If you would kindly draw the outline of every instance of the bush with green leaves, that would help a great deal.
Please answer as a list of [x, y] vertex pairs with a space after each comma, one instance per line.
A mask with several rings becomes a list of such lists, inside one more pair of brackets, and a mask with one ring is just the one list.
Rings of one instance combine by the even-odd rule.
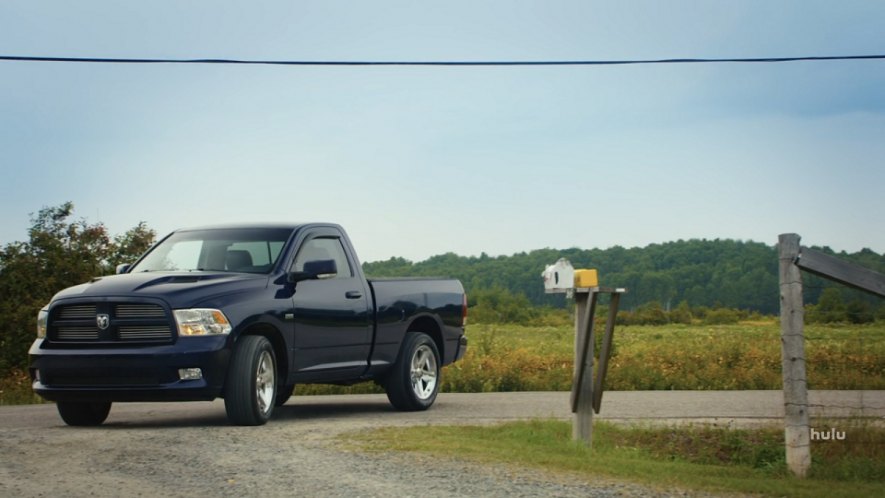
[[5, 376], [15, 369], [24, 369], [27, 364], [27, 351], [35, 337], [37, 313], [55, 293], [65, 288], [85, 282], [97, 276], [112, 274], [117, 264], [133, 261], [151, 245], [156, 235], [143, 221], [123, 234], [112, 238], [103, 223], [90, 223], [84, 219], [73, 220], [74, 203], [68, 202], [56, 207], [45, 207], [32, 216], [28, 242], [11, 242], [0, 248], [0, 375]]

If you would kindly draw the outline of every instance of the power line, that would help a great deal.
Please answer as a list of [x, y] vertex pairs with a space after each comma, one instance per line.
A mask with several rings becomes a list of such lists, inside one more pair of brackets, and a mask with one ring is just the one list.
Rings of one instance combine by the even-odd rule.
[[885, 54], [873, 55], [811, 56], [742, 58], [695, 58], [595, 60], [475, 61], [328, 61], [292, 60], [213, 59], [117, 58], [82, 57], [25, 56], [0, 55], [0, 61], [29, 62], [102, 63], [119, 64], [214, 64], [237, 65], [277, 65], [300, 66], [588, 66], [621, 65], [676, 64], [722, 63], [775, 63], [809, 61], [885, 60]]

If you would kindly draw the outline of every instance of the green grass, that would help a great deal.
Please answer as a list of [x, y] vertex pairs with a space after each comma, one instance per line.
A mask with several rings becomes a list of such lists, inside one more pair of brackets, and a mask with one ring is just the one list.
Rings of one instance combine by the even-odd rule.
[[732, 430], [721, 428], [699, 427], [666, 428], [656, 427], [626, 427], [598, 421], [594, 426], [594, 444], [591, 450], [572, 441], [570, 423], [561, 421], [533, 420], [491, 426], [428, 426], [380, 429], [367, 433], [343, 436], [343, 440], [363, 451], [399, 451], [428, 453], [438, 456], [472, 461], [502, 463], [576, 475], [590, 480], [600, 477], [628, 480], [657, 488], [679, 488], [693, 490], [750, 493], [778, 496], [883, 496], [885, 489], [885, 430], [861, 424], [848, 429], [845, 441], [814, 444], [812, 473], [806, 480], [790, 477], [784, 461], [783, 432], [779, 429]]

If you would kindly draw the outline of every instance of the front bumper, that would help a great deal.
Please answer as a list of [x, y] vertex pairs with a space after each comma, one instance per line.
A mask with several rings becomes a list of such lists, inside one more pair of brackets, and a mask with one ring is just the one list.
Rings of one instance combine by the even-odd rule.
[[[60, 348], [41, 339], [35, 341], [30, 350], [30, 373], [34, 391], [49, 401], [162, 401], [211, 400], [222, 394], [227, 366], [230, 359], [230, 351], [226, 344], [228, 336], [213, 337], [181, 338], [173, 344], [159, 346], [114, 348]], [[192, 380], [179, 380], [179, 369], [200, 368], [203, 378]]]

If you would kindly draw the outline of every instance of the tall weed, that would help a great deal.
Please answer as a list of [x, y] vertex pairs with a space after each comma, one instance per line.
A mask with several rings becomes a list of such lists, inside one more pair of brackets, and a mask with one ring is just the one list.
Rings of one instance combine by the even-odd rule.
[[[606, 390], [746, 390], [782, 388], [780, 332], [777, 322], [770, 320], [728, 325], [619, 326], [615, 329], [614, 350], [606, 380]], [[445, 369], [443, 375], [443, 389], [450, 392], [472, 392], [570, 389], [573, 370], [574, 332], [572, 326], [538, 327], [499, 324], [493, 325], [477, 324], [468, 329], [471, 347], [463, 360]], [[806, 362], [810, 387], [814, 389], [885, 389], [885, 325], [836, 327], [822, 326], [806, 326]]]

